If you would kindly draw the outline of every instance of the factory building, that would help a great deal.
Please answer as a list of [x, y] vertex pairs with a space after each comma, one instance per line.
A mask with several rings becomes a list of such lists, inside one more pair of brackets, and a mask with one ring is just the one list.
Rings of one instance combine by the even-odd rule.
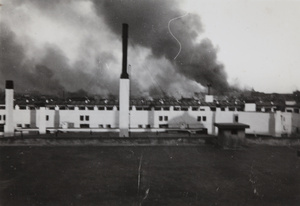
[[[246, 134], [263, 135], [267, 135], [279, 137], [284, 136], [289, 136], [299, 133], [300, 125], [300, 120], [299, 107], [295, 105], [280, 106], [272, 103], [261, 105], [254, 103], [249, 103], [207, 102], [194, 99], [184, 99], [178, 100], [172, 99], [148, 100], [139, 99], [135, 100], [130, 100], [126, 116], [128, 122], [123, 126], [124, 132], [119, 136], [128, 137], [128, 132], [159, 131], [175, 130], [208, 131], [206, 133], [216, 135], [218, 132], [215, 123], [241, 123], [249, 125], [251, 127], [246, 129]], [[22, 131], [24, 133], [32, 131], [38, 132], [42, 134], [47, 132], [59, 130], [64, 131], [87, 131], [104, 132], [108, 131], [119, 132], [120, 124], [123, 120], [120, 116], [121, 114], [119, 101], [106, 99], [89, 101], [55, 101], [47, 100], [43, 102], [31, 99], [13, 100], [13, 90], [9, 86], [7, 98], [5, 103], [0, 104], [0, 134], [4, 132], [6, 136], [13, 135], [14, 132]], [[12, 83], [6, 83], [11, 86]]]
[[123, 51], [122, 72], [120, 78], [119, 100], [110, 100], [112, 99], [78, 101], [66, 100], [63, 101], [47, 99], [38, 101], [33, 99], [14, 99], [14, 88], [13, 81], [6, 81], [5, 96], [5, 102], [0, 102], [0, 135], [11, 136], [19, 132], [23, 134], [33, 131], [42, 134], [55, 131], [72, 132], [90, 131], [99, 132], [119, 132], [121, 138], [130, 136], [130, 132], [160, 132], [172, 130], [186, 130], [190, 132], [201, 132], [214, 135], [218, 134], [218, 129], [214, 124], [235, 123], [247, 124], [250, 128], [246, 128], [246, 134], [263, 135], [267, 135], [279, 137], [284, 136], [289, 136], [299, 133], [300, 123], [299, 105], [289, 102], [283, 107], [274, 103], [240, 102], [231, 103], [224, 101], [215, 101], [213, 96], [209, 93], [203, 101], [196, 99], [168, 99], [148, 100], [140, 99], [130, 100], [129, 88], [130, 82], [129, 76], [127, 72], [127, 50], [128, 28], [128, 24], [123, 24]]

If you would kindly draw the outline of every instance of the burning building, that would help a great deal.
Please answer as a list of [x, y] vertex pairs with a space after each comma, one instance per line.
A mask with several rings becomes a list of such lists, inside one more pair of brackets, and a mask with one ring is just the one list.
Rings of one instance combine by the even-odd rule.
[[299, 132], [300, 122], [299, 105], [287, 105], [283, 108], [273, 103], [260, 104], [254, 103], [238, 102], [232, 103], [226, 102], [216, 102], [210, 93], [206, 97], [204, 102], [196, 99], [181, 100], [169, 99], [146, 100], [140, 99], [130, 99], [130, 81], [127, 69], [128, 24], [123, 24], [123, 51], [122, 72], [120, 77], [119, 92], [119, 100], [112, 100], [108, 99], [98, 100], [73, 101], [65, 100], [44, 100], [36, 101], [32, 99], [24, 100], [14, 99], [14, 86], [13, 81], [6, 81], [5, 98], [5, 103], [0, 104], [0, 132], [6, 136], [12, 136], [15, 132], [22, 131], [22, 133], [33, 131], [43, 134], [47, 132], [60, 131], [66, 132], [87, 131], [104, 132], [111, 131], [120, 133], [120, 137], [128, 137], [130, 132], [153, 132], [173, 130], [186, 130], [202, 132], [206, 132], [209, 134], [217, 134], [216, 123], [242, 123], [251, 126], [246, 129], [246, 133], [252, 134], [278, 136], [286, 135], [288, 136]]

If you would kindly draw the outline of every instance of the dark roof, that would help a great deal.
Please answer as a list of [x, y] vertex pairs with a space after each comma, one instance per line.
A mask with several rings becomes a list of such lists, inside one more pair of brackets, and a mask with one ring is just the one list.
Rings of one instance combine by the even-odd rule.
[[220, 129], [241, 129], [250, 128], [250, 126], [246, 124], [238, 123], [214, 123], [214, 126], [218, 127]]
[[[237, 101], [223, 101], [225, 100], [210, 102], [206, 102], [202, 100], [195, 99], [189, 98], [182, 99], [168, 98], [164, 98], [160, 99], [130, 99], [130, 106], [143, 107], [161, 107], [178, 106], [186, 108], [187, 107], [198, 107], [202, 106], [211, 107], [219, 107], [242, 108], [245, 106], [245, 102], [236, 100]], [[42, 98], [32, 98], [16, 97], [14, 103], [16, 105], [39, 105], [44, 104], [47, 106], [81, 106], [119, 106], [119, 99], [88, 99], [76, 100], [68, 99]], [[299, 103], [295, 105], [287, 105], [283, 102], [277, 101], [255, 101], [256, 106], [257, 108], [266, 107], [300, 107]], [[5, 104], [5, 101], [0, 99], [0, 104]]]

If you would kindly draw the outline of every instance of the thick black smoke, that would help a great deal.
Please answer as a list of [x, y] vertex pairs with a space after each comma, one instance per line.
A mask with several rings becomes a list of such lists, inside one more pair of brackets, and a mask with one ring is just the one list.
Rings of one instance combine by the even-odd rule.
[[[82, 89], [91, 93], [99, 93], [105, 95], [112, 93], [117, 93], [118, 88], [117, 83], [117, 79], [113, 80], [108, 76], [108, 72], [103, 72], [97, 68], [92, 68], [86, 69], [90, 64], [83, 59], [78, 60], [74, 65], [70, 66], [68, 59], [60, 49], [53, 45], [46, 45], [43, 51], [43, 57], [40, 57], [36, 60], [26, 58], [26, 48], [17, 40], [16, 36], [6, 24], [0, 22], [0, 43], [1, 47], [0, 58], [0, 80], [2, 89], [6, 80], [13, 80], [15, 83], [16, 92], [38, 92], [43, 94], [62, 95], [64, 91], [69, 91], [73, 92]], [[114, 57], [109, 54], [102, 53], [101, 57], [106, 59], [104, 61], [113, 61]], [[100, 87], [103, 91], [97, 91]]]
[[[118, 80], [121, 69], [121, 35], [122, 23], [129, 23], [129, 64], [132, 64], [131, 87], [131, 94], [136, 96], [164, 94], [171, 95], [177, 94], [180, 96], [200, 90], [199, 83], [205, 87], [209, 82], [220, 93], [228, 90], [227, 76], [223, 66], [217, 60], [217, 51], [209, 39], [205, 39], [198, 43], [197, 38], [203, 31], [199, 15], [189, 14], [171, 22], [170, 26], [173, 33], [181, 43], [182, 49], [178, 57], [174, 59], [178, 52], [179, 46], [168, 30], [168, 24], [170, 20], [186, 13], [179, 9], [178, 2], [171, 0], [127, 0], [87, 1], [83, 0], [73, 1], [57, 0], [53, 1], [43, 0], [12, 0], [2, 6], [4, 20], [0, 20], [0, 42], [1, 50], [0, 63], [1, 69], [0, 84], [2, 88], [6, 79], [14, 79], [17, 91], [38, 91], [44, 94], [57, 94], [62, 95], [64, 91], [74, 92], [80, 90], [105, 95], [118, 94]], [[30, 30], [32, 24], [45, 25], [51, 27], [50, 35], [58, 36], [51, 42], [39, 37], [35, 33], [44, 35], [44, 33], [36, 30]], [[69, 38], [80, 46], [75, 48], [73, 52], [68, 52], [65, 45], [60, 45], [61, 38]], [[87, 11], [87, 7], [81, 10], [81, 6], [89, 6], [94, 9], [87, 15], [82, 10]], [[40, 21], [36, 18], [39, 14], [43, 14]], [[59, 34], [68, 33], [67, 37]], [[30, 31], [30, 36], [26, 31]], [[71, 55], [77, 53], [81, 55]]]
[[[129, 0], [117, 1], [94, 1], [99, 16], [103, 18], [112, 31], [117, 34], [121, 34], [121, 23], [129, 23], [129, 30], [130, 42], [133, 46], [140, 45], [151, 49], [154, 56], [158, 57], [164, 57], [171, 61], [177, 71], [188, 78], [197, 82], [205, 86], [210, 83], [214, 89], [220, 92], [228, 91], [229, 87], [227, 80], [227, 76], [223, 65], [217, 61], [217, 51], [209, 39], [205, 39], [198, 43], [195, 40], [202, 31], [202, 27], [199, 16], [192, 14], [188, 14], [183, 17], [176, 20], [172, 21], [170, 25], [171, 31], [181, 43], [182, 49], [178, 57], [174, 59], [179, 50], [179, 45], [171, 35], [168, 29], [168, 24], [171, 19], [184, 15], [184, 12], [180, 11], [176, 2], [172, 0], [157, 1]], [[170, 82], [163, 82], [167, 84]]]
[[53, 76], [53, 72], [45, 66], [41, 65], [36, 65], [29, 59], [25, 58], [25, 49], [17, 42], [15, 34], [4, 24], [0, 22], [0, 43], [1, 47], [0, 58], [0, 65], [1, 71], [0, 79], [2, 86], [6, 80], [14, 80], [16, 87], [19, 91], [23, 92], [32, 91], [39, 91], [48, 93], [49, 90], [54, 94], [58, 91], [62, 91], [63, 88], [57, 79]]

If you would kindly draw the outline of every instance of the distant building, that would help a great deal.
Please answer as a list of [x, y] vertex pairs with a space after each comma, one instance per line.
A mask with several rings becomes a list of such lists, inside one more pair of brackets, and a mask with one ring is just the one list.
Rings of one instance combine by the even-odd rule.
[[[217, 102], [207, 102], [194, 99], [184, 99], [180, 100], [170, 99], [163, 99], [151, 100], [136, 99], [130, 100], [129, 109], [129, 129], [131, 132], [136, 131], [163, 131], [176, 128], [180, 129], [184, 128], [194, 129], [205, 128], [209, 134], [217, 135], [218, 129], [213, 125], [216, 123], [242, 123], [251, 126], [245, 130], [247, 134], [262, 135], [269, 135], [278, 137], [285, 136], [289, 136], [299, 133], [300, 125], [300, 116], [299, 111], [300, 105], [296, 104], [290, 105], [278, 105], [272, 102], [258, 102], [254, 103], [232, 102], [223, 101]], [[42, 133], [49, 131], [54, 131], [58, 129], [66, 131], [118, 131], [119, 127], [119, 101], [107, 99], [97, 100], [85, 100], [79, 101], [42, 99], [44, 100], [34, 100], [29, 98], [17, 99], [13, 100], [13, 89], [9, 89], [7, 102], [0, 102], [0, 132], [5, 132], [5, 125], [9, 124], [7, 133], [11, 135], [13, 131], [23, 131], [23, 133], [31, 131], [36, 131]]]

